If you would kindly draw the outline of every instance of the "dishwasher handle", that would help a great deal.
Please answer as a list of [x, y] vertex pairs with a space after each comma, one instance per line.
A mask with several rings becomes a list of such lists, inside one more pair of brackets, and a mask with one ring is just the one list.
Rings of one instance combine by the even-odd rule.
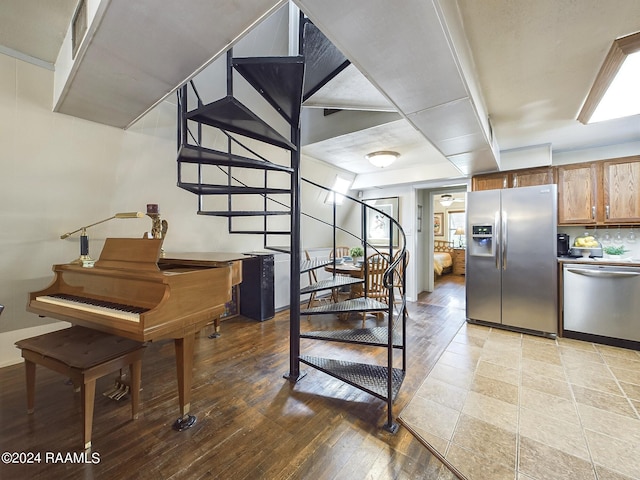
[[633, 272], [611, 271], [592, 270], [575, 268], [568, 268], [567, 271], [569, 272], [587, 276], [605, 278], [614, 278], [631, 277], [640, 276], [640, 272]]

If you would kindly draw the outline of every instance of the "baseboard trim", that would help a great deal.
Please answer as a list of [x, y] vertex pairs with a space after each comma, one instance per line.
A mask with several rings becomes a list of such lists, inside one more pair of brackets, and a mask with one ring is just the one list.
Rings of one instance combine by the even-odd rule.
[[15, 342], [24, 339], [69, 327], [71, 324], [67, 322], [56, 322], [49, 324], [6, 332], [0, 333], [0, 368], [21, 363], [22, 359], [19, 349], [15, 347]]

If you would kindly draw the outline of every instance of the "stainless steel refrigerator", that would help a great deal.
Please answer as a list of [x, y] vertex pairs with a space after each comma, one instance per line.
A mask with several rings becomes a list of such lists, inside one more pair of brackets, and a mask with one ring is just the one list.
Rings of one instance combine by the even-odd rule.
[[557, 334], [557, 188], [555, 184], [529, 187], [471, 192], [467, 194], [466, 311], [468, 320], [527, 330], [539, 334]]

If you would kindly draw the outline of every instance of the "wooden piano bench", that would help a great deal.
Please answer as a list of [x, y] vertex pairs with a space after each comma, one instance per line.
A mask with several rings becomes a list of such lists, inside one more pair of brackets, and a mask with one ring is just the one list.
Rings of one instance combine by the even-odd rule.
[[132, 418], [136, 420], [138, 413], [142, 358], [145, 344], [80, 326], [74, 326], [69, 328], [18, 341], [15, 345], [21, 349], [22, 356], [25, 360], [27, 391], [27, 401], [28, 413], [33, 413], [35, 392], [35, 366], [40, 365], [69, 377], [75, 386], [80, 386], [83, 410], [83, 441], [84, 449], [90, 449], [93, 418], [96, 380], [121, 368], [129, 366], [131, 378], [131, 396]]

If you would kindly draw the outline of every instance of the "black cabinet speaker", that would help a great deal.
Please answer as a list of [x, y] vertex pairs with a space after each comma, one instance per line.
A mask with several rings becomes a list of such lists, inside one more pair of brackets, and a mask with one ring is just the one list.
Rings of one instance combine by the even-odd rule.
[[242, 265], [242, 274], [243, 278], [240, 287], [240, 312], [243, 316], [260, 321], [264, 321], [273, 318], [275, 314], [274, 301], [274, 254], [252, 254], [252, 258], [243, 260]]

